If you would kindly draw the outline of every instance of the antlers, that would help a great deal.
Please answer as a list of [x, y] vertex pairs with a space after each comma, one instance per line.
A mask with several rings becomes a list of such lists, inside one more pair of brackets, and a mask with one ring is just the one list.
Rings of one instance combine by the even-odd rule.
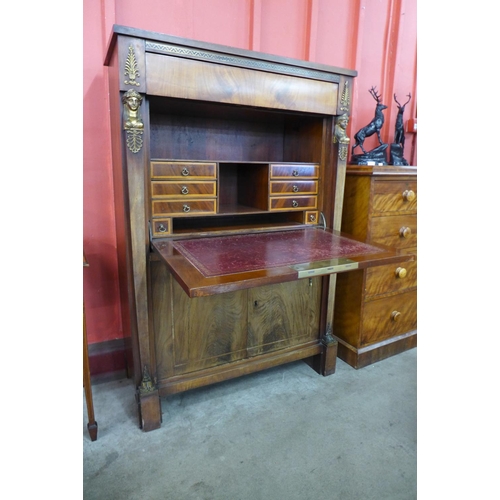
[[377, 96], [376, 87], [372, 87], [369, 91], [373, 98], [375, 99], [377, 103], [380, 103], [381, 94], [378, 94]]
[[401, 104], [397, 101], [396, 94], [394, 94], [394, 99], [397, 104], [399, 108], [404, 108], [409, 101], [410, 101], [411, 97], [411, 93], [409, 93], [407, 97], [408, 97], [408, 99], [404, 105], [402, 107]]

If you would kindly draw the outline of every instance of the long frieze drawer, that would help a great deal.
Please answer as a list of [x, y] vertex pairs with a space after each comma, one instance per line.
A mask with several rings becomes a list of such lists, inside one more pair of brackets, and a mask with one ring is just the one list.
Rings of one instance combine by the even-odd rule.
[[393, 264], [382, 266], [378, 266], [372, 267], [366, 270], [365, 297], [368, 298], [389, 293], [397, 293], [417, 286], [417, 261], [411, 261], [398, 264]]
[[297, 196], [293, 197], [270, 197], [270, 211], [289, 210], [294, 210], [313, 209], [317, 208], [317, 196]]
[[195, 200], [163, 201], [152, 200], [152, 207], [153, 217], [161, 216], [166, 214], [174, 216], [184, 216], [204, 214], [212, 214], [216, 213], [216, 199], [211, 200]]
[[270, 183], [270, 189], [271, 195], [288, 195], [296, 193], [299, 194], [317, 194], [318, 190], [318, 181], [304, 181], [291, 181], [287, 182], [285, 181], [274, 181]]
[[152, 181], [151, 185], [152, 189], [151, 193], [153, 198], [172, 197], [185, 197], [216, 196], [216, 181], [210, 181], [205, 182], [195, 181], [187, 181], [183, 182], [169, 181]]
[[370, 239], [372, 243], [378, 243], [392, 248], [399, 249], [417, 246], [417, 215], [396, 215], [390, 216], [373, 217], [371, 221], [371, 230]]
[[381, 181], [377, 180], [374, 184], [373, 193], [373, 212], [381, 212], [385, 213], [396, 212], [409, 212], [416, 213], [417, 209], [417, 179], [412, 180], [390, 181]]
[[177, 162], [151, 161], [151, 178], [179, 178], [202, 177], [216, 179], [216, 163], [194, 162]]
[[315, 164], [299, 165], [284, 165], [270, 164], [270, 173], [271, 179], [290, 178], [302, 177], [313, 178], [317, 178], [319, 174], [319, 165]]
[[371, 301], [364, 303], [364, 308], [362, 324], [361, 345], [368, 345], [417, 329], [417, 290]]

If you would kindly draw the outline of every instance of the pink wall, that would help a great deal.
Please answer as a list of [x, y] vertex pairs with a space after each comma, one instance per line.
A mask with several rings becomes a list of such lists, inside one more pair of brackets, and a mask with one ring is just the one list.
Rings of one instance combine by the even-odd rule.
[[[392, 97], [395, 92], [402, 103], [409, 91], [413, 97], [405, 110], [405, 120], [416, 116], [416, 16], [416, 0], [142, 0], [85, 0], [83, 6], [84, 90], [83, 109], [84, 127], [83, 158], [84, 218], [83, 222], [84, 248], [90, 267], [84, 270], [84, 288], [89, 344], [122, 338], [117, 279], [116, 242], [114, 224], [107, 74], [103, 62], [108, 39], [113, 23], [210, 42], [358, 70], [352, 96], [353, 110], [350, 125], [350, 137], [373, 118], [375, 102], [367, 90], [376, 85], [389, 109], [385, 111], [386, 122], [382, 135], [385, 142], [392, 142], [397, 109]], [[416, 165], [416, 135], [406, 134], [405, 158]], [[370, 148], [376, 144], [373, 136], [364, 143]]]

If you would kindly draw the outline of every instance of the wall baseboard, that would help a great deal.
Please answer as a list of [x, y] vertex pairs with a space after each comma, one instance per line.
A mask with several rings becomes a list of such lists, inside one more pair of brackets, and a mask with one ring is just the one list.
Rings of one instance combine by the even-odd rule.
[[128, 378], [132, 372], [132, 355], [130, 343], [130, 338], [126, 339], [118, 339], [94, 343], [88, 345], [90, 373], [92, 377], [98, 376], [122, 374]]

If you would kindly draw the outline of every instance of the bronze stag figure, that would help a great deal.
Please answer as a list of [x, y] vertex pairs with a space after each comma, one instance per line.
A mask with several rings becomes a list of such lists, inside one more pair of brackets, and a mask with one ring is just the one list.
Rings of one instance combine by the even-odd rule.
[[384, 144], [381, 139], [380, 131], [384, 123], [384, 116], [382, 112], [384, 110], [388, 107], [381, 103], [381, 95], [376, 93], [376, 87], [372, 87], [369, 91], [372, 96], [377, 102], [375, 111], [375, 115], [373, 119], [369, 124], [362, 128], [354, 135], [355, 143], [352, 148], [351, 153], [352, 155], [357, 145], [361, 148], [364, 154], [368, 154], [367, 153], [363, 146], [365, 139], [371, 136], [375, 133], [377, 134], [380, 145]]
[[394, 141], [396, 144], [400, 144], [404, 151], [405, 136], [404, 131], [403, 114], [406, 106], [411, 99], [411, 92], [408, 95], [408, 100], [402, 105], [397, 101], [396, 94], [394, 94], [394, 99], [398, 107], [398, 113], [396, 118], [395, 129], [395, 134]]

